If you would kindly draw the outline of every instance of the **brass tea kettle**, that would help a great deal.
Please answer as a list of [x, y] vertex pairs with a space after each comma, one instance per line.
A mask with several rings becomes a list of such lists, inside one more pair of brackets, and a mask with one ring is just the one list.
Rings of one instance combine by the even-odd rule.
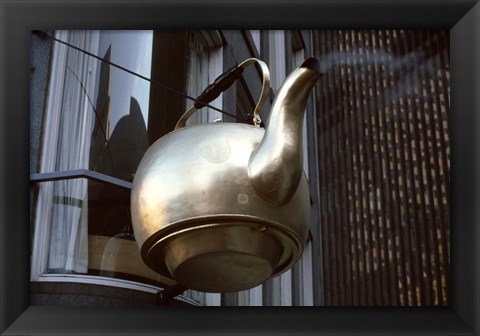
[[[157, 140], [146, 152], [135, 175], [131, 195], [131, 210], [134, 233], [144, 262], [155, 271], [174, 280], [191, 289], [207, 292], [232, 292], [252, 288], [290, 268], [300, 257], [307, 237], [310, 202], [308, 184], [302, 168], [302, 123], [307, 102], [313, 87], [320, 76], [318, 60], [310, 57], [287, 77], [274, 100], [265, 130], [259, 127], [260, 121], [258, 113], [268, 92], [269, 75], [267, 66], [261, 60], [249, 59], [217, 79], [199, 98], [197, 103], [181, 117], [174, 131]], [[263, 90], [254, 112], [254, 125], [220, 122], [184, 127], [185, 121], [203, 102], [212, 100], [238, 77], [247, 65], [257, 62], [263, 74]]]

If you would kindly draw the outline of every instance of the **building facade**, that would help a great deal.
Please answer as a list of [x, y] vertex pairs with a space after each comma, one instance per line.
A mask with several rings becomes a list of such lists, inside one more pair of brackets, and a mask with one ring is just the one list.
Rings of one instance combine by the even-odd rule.
[[[283, 31], [249, 30], [177, 31], [53, 31], [31, 35], [31, 220], [32, 230], [31, 297], [33, 305], [151, 306], [158, 305], [234, 306], [448, 305], [449, 300], [449, 141], [448, 135], [449, 89], [448, 31]], [[304, 169], [309, 182], [311, 203], [308, 240], [301, 258], [290, 270], [251, 290], [225, 294], [202, 293], [190, 290], [176, 292], [175, 282], [150, 270], [142, 261], [134, 239], [130, 216], [130, 187], [139, 162], [148, 147], [173, 129], [178, 119], [197, 96], [224, 71], [252, 56], [263, 60], [270, 68], [271, 90], [260, 116], [266, 121], [273, 98], [287, 75], [311, 55], [319, 59], [323, 74], [307, 106], [303, 129]], [[240, 79], [216, 99], [189, 119], [189, 125], [219, 120], [249, 123], [262, 86], [262, 75], [258, 68], [248, 67]], [[165, 289], [172, 292], [172, 298], [161, 296]]]
[[384, 306], [447, 306], [450, 301], [450, 158], [449, 119], [450, 111], [449, 32], [442, 30], [383, 30], [367, 31], [334, 30], [314, 32], [314, 54], [325, 61], [325, 75], [317, 87], [317, 120], [321, 226], [325, 305]]

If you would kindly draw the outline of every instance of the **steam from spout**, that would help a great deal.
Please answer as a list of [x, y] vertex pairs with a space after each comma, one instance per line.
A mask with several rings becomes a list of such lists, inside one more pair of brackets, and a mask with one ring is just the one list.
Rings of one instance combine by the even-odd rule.
[[[384, 85], [375, 89], [379, 90], [378, 95], [383, 96], [385, 100], [393, 103], [404, 99], [411, 98], [414, 104], [419, 106], [436, 96], [431, 92], [426, 92], [421, 95], [415, 94], [421, 87], [422, 77], [427, 76], [432, 79], [436, 79], [442, 75], [438, 72], [434, 59], [427, 57], [421, 49], [417, 50], [401, 55], [397, 55], [382, 48], [370, 48], [362, 46], [354, 46], [352, 50], [334, 51], [321, 56], [320, 63], [320, 71], [323, 73], [329, 73], [337, 67], [347, 67], [351, 69], [353, 73], [360, 74], [367, 76], [373, 67], [378, 80], [385, 79]], [[388, 112], [395, 118], [402, 118], [395, 109]], [[362, 83], [360, 84], [368, 88], [371, 83]], [[348, 76], [340, 80], [353, 80]], [[367, 95], [366, 100], [371, 99]]]
[[[325, 73], [329, 72], [336, 66], [350, 66], [352, 67], [368, 65], [386, 65], [388, 61], [388, 67], [394, 72], [398, 71], [401, 69], [409, 71], [422, 61], [424, 57], [422, 53], [415, 51], [409, 53], [401, 56], [397, 56], [388, 52], [382, 48], [378, 48], [366, 50], [362, 47], [357, 47], [354, 52], [350, 51], [335, 51], [322, 56], [319, 66], [320, 72]], [[365, 54], [368, 53], [368, 58]]]

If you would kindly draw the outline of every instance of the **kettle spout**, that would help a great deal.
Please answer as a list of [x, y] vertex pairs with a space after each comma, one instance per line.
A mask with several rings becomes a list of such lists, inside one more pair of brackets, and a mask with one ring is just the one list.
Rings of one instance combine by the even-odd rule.
[[248, 172], [250, 180], [257, 193], [263, 198], [275, 206], [283, 205], [289, 202], [295, 193], [303, 173], [303, 151], [302, 136], [304, 112], [313, 87], [321, 75], [319, 71], [319, 62], [314, 58], [309, 58], [286, 78], [274, 100], [266, 127], [266, 131], [262, 140], [250, 157]]

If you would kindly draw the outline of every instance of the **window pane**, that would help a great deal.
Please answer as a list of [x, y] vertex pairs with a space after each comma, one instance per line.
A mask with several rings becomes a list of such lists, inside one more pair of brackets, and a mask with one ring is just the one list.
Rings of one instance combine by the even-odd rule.
[[[134, 173], [143, 154], [148, 147], [147, 125], [149, 106], [150, 83], [145, 80], [112, 66], [107, 63], [98, 61], [97, 79], [95, 93], [96, 118], [92, 132], [92, 141], [90, 149], [90, 169], [129, 181], [131, 181]], [[152, 55], [153, 32], [149, 31], [136, 31], [132, 32], [122, 31], [101, 31], [98, 54], [105, 59], [128, 69], [145, 77], [150, 78]]]
[[[53, 170], [89, 169], [129, 181], [131, 180], [140, 159], [148, 146], [147, 127], [150, 93], [150, 83], [82, 52], [63, 45], [62, 49], [57, 49], [57, 61], [52, 64], [52, 74], [61, 74], [49, 95], [58, 95], [57, 104], [51, 104], [49, 113], [58, 115], [52, 123], [46, 125], [46, 132], [57, 134], [54, 148], [46, 150], [55, 150]], [[153, 31], [69, 31], [57, 34], [63, 40], [81, 49], [149, 78], [151, 70], [153, 35]]]

